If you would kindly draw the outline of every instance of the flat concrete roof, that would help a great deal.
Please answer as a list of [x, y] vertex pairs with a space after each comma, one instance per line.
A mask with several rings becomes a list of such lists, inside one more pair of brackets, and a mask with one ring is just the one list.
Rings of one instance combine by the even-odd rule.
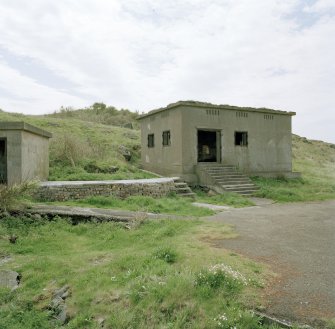
[[32, 133], [43, 137], [50, 138], [52, 137], [52, 134], [49, 132], [37, 127], [24, 122], [14, 122], [0, 121], [0, 130], [20, 130]]
[[297, 114], [294, 112], [276, 110], [265, 108], [240, 107], [236, 106], [226, 105], [218, 105], [210, 103], [205, 102], [189, 101], [177, 101], [179, 102], [169, 104], [165, 107], [153, 110], [147, 113], [140, 116], [137, 120], [140, 120], [149, 116], [154, 115], [160, 112], [172, 109], [179, 107], [194, 107], [210, 109], [216, 109], [229, 110], [242, 111], [262, 113], [278, 114], [283, 115], [288, 115], [293, 116]]

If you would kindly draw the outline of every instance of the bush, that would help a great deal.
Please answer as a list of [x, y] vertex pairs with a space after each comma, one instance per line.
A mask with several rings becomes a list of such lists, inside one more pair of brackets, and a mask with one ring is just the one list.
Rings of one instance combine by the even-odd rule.
[[22, 207], [23, 203], [23, 199], [31, 194], [35, 190], [36, 186], [36, 182], [32, 181], [28, 181], [18, 185], [9, 186], [0, 184], [0, 211], [4, 211], [11, 210], [15, 208]]

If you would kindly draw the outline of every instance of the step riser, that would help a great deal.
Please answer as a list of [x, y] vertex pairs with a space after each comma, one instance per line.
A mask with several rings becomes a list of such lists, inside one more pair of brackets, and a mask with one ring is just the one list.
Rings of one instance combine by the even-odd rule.
[[219, 169], [210, 169], [204, 170], [209, 173], [216, 172], [237, 172], [236, 170], [228, 169], [223, 169], [217, 168]]
[[256, 188], [256, 190], [252, 189], [229, 189], [225, 188], [224, 190], [228, 191], [229, 192], [241, 193], [250, 192], [254, 193], [258, 191]]
[[237, 177], [231, 177], [219, 176], [215, 177], [211, 176], [213, 179], [218, 180], [226, 180], [239, 181], [239, 180], [243, 181], [247, 181], [251, 182], [251, 180], [249, 178], [241, 176]]
[[231, 178], [229, 177], [236, 178], [245, 178], [247, 177], [238, 173], [233, 173], [225, 174], [215, 173], [213, 174], [206, 174], [210, 176], [210, 177], [217, 178], [221, 178], [219, 177], [226, 178]]
[[251, 184], [253, 183], [249, 180], [235, 179], [216, 179], [215, 181], [218, 183], [222, 183], [222, 184], [226, 183], [226, 185], [229, 185], [230, 182], [232, 182], [232, 184]]

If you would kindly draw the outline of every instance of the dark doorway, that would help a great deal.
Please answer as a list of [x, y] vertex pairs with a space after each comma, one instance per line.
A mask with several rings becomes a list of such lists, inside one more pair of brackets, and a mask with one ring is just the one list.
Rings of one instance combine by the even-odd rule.
[[7, 142], [6, 139], [0, 139], [0, 184], [7, 184], [7, 151], [6, 147]]
[[218, 153], [217, 148], [217, 131], [198, 130], [198, 162], [217, 162], [217, 157]]

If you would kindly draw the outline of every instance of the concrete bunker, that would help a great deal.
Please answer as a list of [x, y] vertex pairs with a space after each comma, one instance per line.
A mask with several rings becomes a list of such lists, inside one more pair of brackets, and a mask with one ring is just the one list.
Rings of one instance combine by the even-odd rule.
[[264, 108], [250, 108], [190, 101], [181, 101], [149, 112], [139, 118], [141, 126], [142, 164], [144, 169], [166, 176], [177, 176], [191, 184], [202, 184], [202, 179], [198, 172], [198, 168], [211, 167], [217, 171], [224, 170], [223, 166], [235, 168], [241, 173], [251, 176], [282, 177], [294, 177], [298, 175], [292, 172], [291, 123], [294, 112], [281, 111]]
[[19, 184], [29, 180], [38, 179], [43, 181], [48, 179], [49, 169], [49, 139], [53, 134], [24, 122], [0, 122], [0, 184], [9, 184], [7, 185]]

